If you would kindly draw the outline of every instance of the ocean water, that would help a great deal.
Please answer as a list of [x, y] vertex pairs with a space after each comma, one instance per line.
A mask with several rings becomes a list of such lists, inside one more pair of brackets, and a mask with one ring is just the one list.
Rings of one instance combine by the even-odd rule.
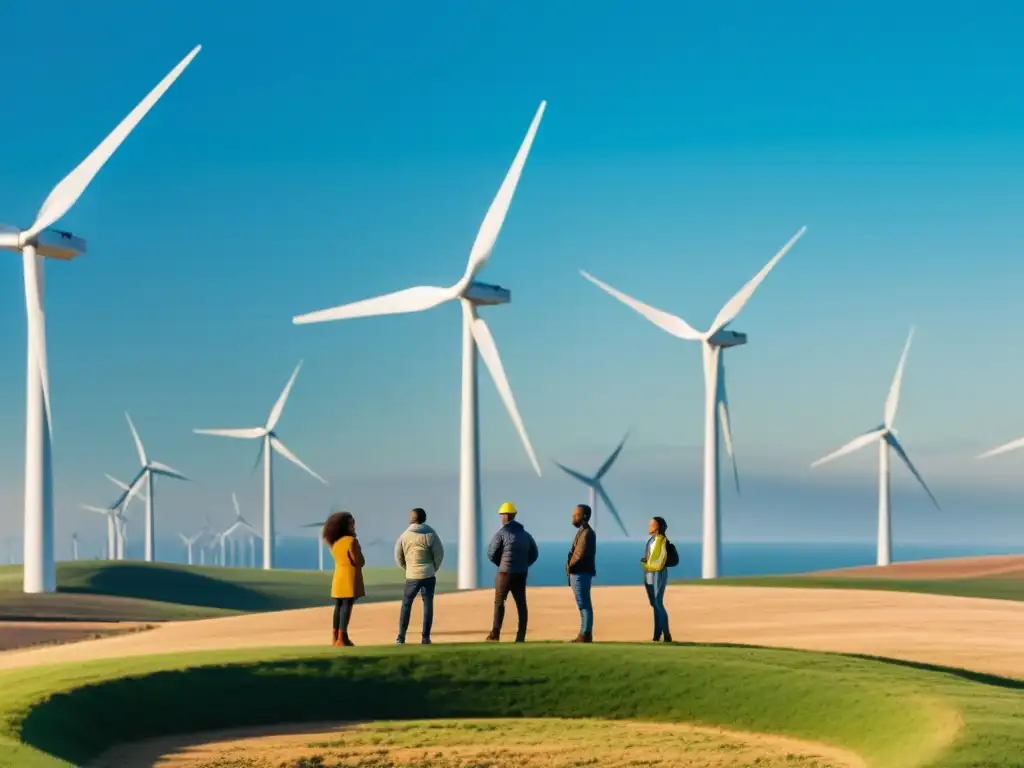
[[[876, 551], [873, 542], [857, 543], [723, 543], [720, 571], [722, 576], [741, 576], [787, 574], [871, 564], [875, 562]], [[617, 541], [598, 543], [596, 583], [607, 585], [637, 584], [643, 579], [639, 563], [646, 541]], [[989, 554], [1006, 554], [1010, 550], [982, 546], [893, 543], [893, 561], [903, 561]], [[564, 566], [570, 545], [570, 541], [538, 541], [540, 556], [530, 573], [530, 583], [537, 585], [560, 585], [565, 583]], [[311, 540], [285, 539], [279, 543], [277, 558], [281, 568], [307, 569], [317, 567], [315, 543]], [[672, 578], [699, 578], [701, 565], [701, 546], [699, 542], [675, 542], [680, 556], [680, 565], [672, 570]], [[369, 566], [393, 566], [391, 542], [370, 541], [362, 542]], [[446, 544], [445, 569], [456, 570], [458, 554], [455, 544]], [[483, 567], [487, 579], [494, 570], [489, 563]], [[330, 557], [325, 552], [325, 566], [330, 568]]]

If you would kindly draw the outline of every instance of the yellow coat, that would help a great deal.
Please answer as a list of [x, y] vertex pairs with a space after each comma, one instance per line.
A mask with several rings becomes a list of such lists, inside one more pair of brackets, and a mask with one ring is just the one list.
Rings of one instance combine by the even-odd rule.
[[365, 589], [362, 571], [365, 564], [365, 560], [358, 541], [354, 536], [343, 536], [331, 547], [331, 553], [335, 563], [331, 592], [331, 598], [356, 598], [365, 596]]

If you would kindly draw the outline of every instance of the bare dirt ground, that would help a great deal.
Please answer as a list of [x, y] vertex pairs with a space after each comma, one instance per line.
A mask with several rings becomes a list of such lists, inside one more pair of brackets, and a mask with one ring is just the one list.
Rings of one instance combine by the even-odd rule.
[[675, 768], [683, 764], [692, 768], [736, 768], [753, 765], [764, 768], [862, 768], [865, 764], [856, 754], [833, 747], [771, 735], [732, 732], [720, 729], [685, 725], [550, 719], [510, 719], [348, 724], [324, 724], [239, 730], [161, 739], [115, 748], [93, 764], [95, 768], [294, 768], [301, 766], [361, 768], [475, 768], [484, 764], [496, 768], [569, 768], [584, 764], [604, 768]]
[[[724, 586], [670, 585], [665, 596], [675, 641], [736, 643], [875, 655], [956, 667], [1024, 679], [1024, 602], [877, 591]], [[236, 648], [325, 645], [330, 641], [331, 607], [162, 624], [151, 631], [54, 647], [0, 652], [0, 669], [139, 655]], [[651, 641], [652, 612], [642, 587], [596, 587], [593, 592], [596, 641]], [[436, 596], [433, 642], [480, 642], [489, 629], [494, 595], [489, 589]], [[528, 640], [567, 640], [577, 635], [579, 616], [569, 588], [547, 587], [529, 589], [530, 622]], [[353, 641], [359, 645], [394, 643], [398, 603], [356, 604], [350, 629]], [[515, 632], [516, 614], [510, 601], [502, 642], [512, 641]], [[415, 604], [408, 641], [417, 643], [421, 606]]]
[[836, 576], [873, 577], [906, 580], [949, 580], [979, 578], [997, 578], [1024, 579], [1024, 555], [993, 555], [987, 556], [939, 559], [897, 563], [886, 566], [867, 566], [815, 572], [814, 576]]
[[0, 621], [0, 651], [7, 651], [34, 646], [63, 644], [140, 631], [147, 629], [152, 625], [132, 622], [90, 622], [70, 621], [58, 622], [36, 621]]

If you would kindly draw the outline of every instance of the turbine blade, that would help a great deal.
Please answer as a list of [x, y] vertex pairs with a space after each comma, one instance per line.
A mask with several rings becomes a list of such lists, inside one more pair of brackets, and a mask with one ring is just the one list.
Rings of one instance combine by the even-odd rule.
[[263, 456], [266, 444], [266, 440], [261, 440], [259, 450], [256, 459], [250, 472], [251, 477], [255, 472], [258, 467]]
[[807, 230], [805, 225], [794, 235], [772, 259], [742, 288], [725, 304], [716, 317], [707, 336], [713, 335], [736, 317], [752, 296], [756, 289], [778, 262]]
[[679, 338], [689, 340], [700, 340], [702, 335], [680, 318], [645, 304], [623, 293], [581, 270], [582, 276], [618, 300], [630, 307], [663, 330]]
[[272, 409], [265, 428], [267, 432], [273, 431], [282, 415], [283, 409], [298, 374], [302, 366], [302, 360], [300, 360]]
[[595, 488], [596, 492], [602, 501], [606, 508], [612, 515], [618, 524], [624, 535], [629, 536], [628, 532], [620, 516], [610, 498], [600, 483], [596, 483]]
[[903, 461], [914, 476], [925, 490], [937, 510], [942, 511], [939, 503], [919, 472], [914, 465], [898, 440], [892, 433], [886, 433], [885, 440]]
[[533, 141], [546, 107], [546, 101], [542, 101], [529, 127], [526, 135], [499, 189], [486, 214], [472, 246], [466, 269], [465, 278], [471, 279], [486, 262], [492, 251], [508, 211]]
[[542, 473], [524, 425], [520, 416], [495, 343], [488, 327], [480, 317], [471, 317], [471, 330], [481, 357], [489, 371], [501, 398], [519, 434], [531, 463], [539, 477]]
[[578, 472], [556, 461], [552, 462], [563, 471], [572, 477], [589, 486], [593, 485], [593, 480]]
[[143, 445], [129, 414], [125, 412], [126, 417], [136, 446], [141, 465], [146, 466], [148, 463], [145, 451]]
[[627, 439], [631, 431], [627, 431], [625, 435], [611, 455], [608, 457], [599, 469], [595, 476], [595, 480], [600, 480], [610, 469], [621, 452]]
[[882, 436], [885, 432], [883, 426], [865, 433], [855, 438], [835, 451], [817, 460], [811, 464], [812, 468], [820, 465], [839, 457], [853, 452], [869, 444]]
[[153, 461], [149, 464], [151, 471], [157, 474], [181, 480], [188, 481], [189, 479], [177, 470], [172, 468], [169, 466], [160, 462]]
[[979, 455], [977, 458], [982, 459], [1006, 453], [1024, 447], [1024, 438], [1020, 438], [990, 450]]
[[135, 476], [129, 486], [129, 490], [123, 492], [116, 502], [112, 505], [111, 509], [121, 509], [127, 506], [131, 501], [139, 492], [144, 482], [148, 469], [144, 466]]
[[111, 510], [95, 506], [82, 504], [81, 508], [88, 511], [92, 511], [100, 514], [109, 515]]
[[[126, 491], [130, 490], [130, 485], [121, 481], [107, 473], [105, 473], [105, 477], [123, 490]], [[140, 492], [137, 495], [141, 500], [145, 501], [148, 495], [144, 492]]]
[[327, 481], [307, 466], [276, 437], [271, 437], [270, 441], [271, 447], [279, 453], [325, 485], [328, 485]]
[[31, 238], [60, 219], [74, 204], [95, 176], [123, 141], [174, 82], [198, 53], [202, 46], [196, 46], [132, 111], [85, 159], [52, 190], [42, 205], [33, 226], [21, 237], [23, 242]]
[[266, 429], [262, 427], [254, 427], [250, 428], [205, 429], [195, 429], [192, 431], [196, 434], [220, 436], [244, 439], [253, 439], [263, 437], [266, 433]]
[[897, 411], [899, 401], [901, 385], [907, 356], [914, 333], [914, 327], [911, 328], [901, 355], [895, 375], [885, 404], [884, 421], [886, 426], [891, 428]]
[[306, 324], [373, 316], [408, 313], [427, 310], [458, 296], [458, 286], [445, 287], [425, 286], [418, 286], [328, 309], [311, 312], [293, 317], [293, 324]]
[[39, 373], [49, 434], [52, 442], [52, 413], [51, 409], [45, 322], [45, 312], [43, 308], [41, 274], [41, 259], [38, 255], [31, 258], [25, 255], [23, 261], [24, 282], [29, 343]]
[[240, 520], [242, 517], [239, 504], [236, 493], [233, 490], [232, 495], [232, 500], [236, 515], [236, 518]]
[[720, 350], [718, 357], [718, 415], [721, 423], [722, 433], [727, 451], [731, 459], [735, 484], [738, 495], [740, 492], [740, 485], [737, 465], [731, 431], [731, 416], [729, 412], [724, 359], [724, 352]]

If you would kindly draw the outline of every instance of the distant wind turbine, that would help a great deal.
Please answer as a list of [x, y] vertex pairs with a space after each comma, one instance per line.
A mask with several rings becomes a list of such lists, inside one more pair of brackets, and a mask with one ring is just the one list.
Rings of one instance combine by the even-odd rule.
[[139, 435], [127, 411], [125, 414], [138, 452], [141, 468], [128, 489], [118, 501], [117, 507], [123, 502], [126, 506], [133, 496], [141, 493], [144, 483], [147, 487], [148, 493], [145, 498], [146, 504], [145, 527], [145, 553], [144, 558], [147, 563], [155, 560], [155, 536], [154, 513], [155, 476], [160, 475], [171, 478], [187, 481], [187, 477], [169, 466], [160, 462], [149, 460]]
[[318, 558], [318, 571], [324, 571], [324, 551], [325, 545], [322, 539], [322, 530], [324, 525], [324, 521], [320, 521], [306, 524], [300, 527], [305, 528], [311, 528], [315, 530]]
[[890, 465], [890, 448], [899, 457], [922, 486], [937, 509], [941, 509], [936, 499], [897, 438], [893, 424], [898, 406], [905, 363], [914, 333], [912, 326], [907, 339], [885, 404], [883, 423], [859, 436], [835, 451], [812, 463], [812, 468], [857, 450], [878, 440], [879, 446], [879, 500], [877, 554], [877, 566], [889, 565], [891, 561]]
[[725, 376], [724, 350], [747, 343], [747, 335], [726, 329], [736, 318], [770, 271], [807, 230], [803, 226], [772, 259], [723, 306], [706, 332], [700, 332], [680, 318], [645, 304], [621, 292], [583, 271], [582, 276], [665, 331], [681, 339], [700, 342], [702, 347], [705, 387], [702, 579], [718, 578], [721, 555], [721, 538], [720, 527], [721, 513], [719, 467], [720, 422], [726, 448], [733, 461], [734, 478], [739, 492], [739, 481], [735, 463]]
[[275, 430], [283, 412], [284, 407], [302, 364], [301, 359], [270, 413], [265, 426], [261, 427], [216, 429], [193, 429], [196, 434], [210, 435], [246, 439], [261, 439], [261, 448], [256, 460], [257, 466], [262, 455], [264, 459], [264, 493], [263, 568], [268, 570], [273, 568], [274, 560], [274, 517], [272, 467], [273, 452], [277, 452], [325, 485], [327, 481], [307, 466], [281, 442]]
[[629, 435], [628, 431], [619, 444], [591, 478], [556, 461], [555, 464], [566, 473], [581, 482], [589, 488], [589, 503], [592, 512], [591, 523], [596, 531], [597, 527], [598, 497], [605, 504], [625, 536], [629, 535], [623, 522], [601, 482], [620, 454]]
[[72, 555], [73, 561], [79, 561], [79, 541], [78, 537], [77, 532], [74, 532], [71, 537], [72, 541]]
[[193, 545], [204, 535], [204, 531], [201, 531], [190, 537], [183, 533], [179, 533], [180, 538], [186, 546], [187, 550], [187, 565], [193, 565]]
[[105, 515], [107, 519], [107, 560], [112, 561], [116, 559], [117, 519], [120, 509], [115, 507], [107, 508], [89, 505], [82, 505], [83, 509], [100, 514]]
[[[221, 540], [230, 539], [237, 532], [241, 530], [248, 532], [250, 535], [250, 542], [260, 537], [257, 531], [244, 517], [241, 512], [236, 493], [232, 491], [232, 499], [235, 512], [235, 521], [221, 535]], [[251, 555], [250, 556], [252, 566], [255, 567], [255, 554], [254, 545], [250, 543]], [[233, 556], [233, 564], [236, 560]]]

